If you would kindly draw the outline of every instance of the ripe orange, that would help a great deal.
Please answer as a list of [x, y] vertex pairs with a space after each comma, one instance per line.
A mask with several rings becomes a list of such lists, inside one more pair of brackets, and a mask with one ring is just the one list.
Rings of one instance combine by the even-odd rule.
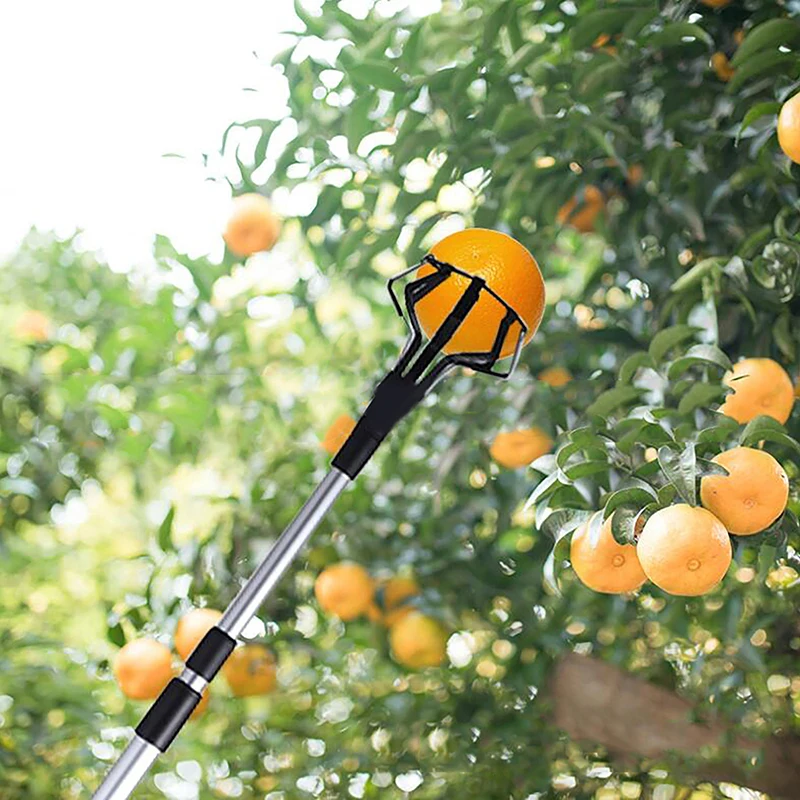
[[785, 423], [791, 414], [794, 401], [794, 388], [788, 374], [778, 363], [768, 358], [749, 358], [736, 363], [732, 372], [727, 373], [724, 379], [725, 384], [733, 389], [734, 393], [728, 396], [719, 411], [741, 423], [746, 423], [760, 415], [766, 415], [772, 417], [781, 423]]
[[233, 694], [237, 697], [243, 697], [267, 694], [275, 689], [277, 681], [275, 660], [271, 652], [263, 645], [251, 644], [236, 648], [222, 668], [226, 680]]
[[748, 535], [758, 533], [771, 525], [784, 511], [788, 502], [789, 486], [788, 477], [776, 459], [764, 451], [746, 447], [737, 447], [717, 455], [712, 461], [728, 469], [729, 476], [715, 475], [704, 477], [701, 482], [701, 503], [724, 524], [731, 534]]
[[415, 611], [401, 618], [391, 629], [389, 636], [393, 657], [400, 664], [413, 669], [438, 666], [444, 662], [446, 655], [447, 634], [436, 620]]
[[746, 37], [746, 33], [743, 28], [739, 28], [734, 31], [733, 38], [737, 46], [741, 45]]
[[629, 184], [635, 187], [641, 183], [644, 177], [644, 167], [640, 164], [633, 164], [628, 167], [626, 178]]
[[490, 454], [493, 460], [502, 466], [511, 469], [526, 466], [552, 449], [553, 441], [548, 434], [539, 428], [535, 428], [506, 432], [502, 432], [497, 434], [490, 448]]
[[[530, 253], [514, 239], [497, 231], [474, 228], [458, 232], [446, 237], [431, 249], [431, 254], [437, 259], [485, 280], [489, 288], [511, 306], [528, 328], [523, 342], [528, 343], [538, 327], [544, 310], [545, 296], [543, 279], [537, 263]], [[482, 292], [477, 302], [443, 349], [447, 353], [474, 352], [490, 352], [506, 312], [505, 307], [487, 292]], [[429, 338], [437, 331], [468, 287], [469, 279], [454, 273], [416, 304], [416, 312], [421, 326]], [[501, 358], [513, 354], [519, 335], [519, 327], [515, 325], [509, 330], [501, 350]], [[417, 273], [418, 278], [430, 274], [435, 268], [424, 263]]]
[[381, 623], [387, 627], [391, 627], [415, 609], [408, 601], [419, 594], [419, 585], [411, 578], [393, 577], [380, 585], [375, 593], [375, 598], [368, 610], [368, 616], [372, 621]]
[[730, 64], [728, 57], [723, 52], [715, 52], [712, 56], [710, 62], [713, 70], [719, 79], [724, 82], [728, 82], [733, 77], [735, 70]]
[[585, 585], [597, 592], [616, 594], [632, 592], [640, 588], [646, 579], [638, 559], [635, 545], [620, 545], [613, 537], [611, 517], [600, 524], [598, 517], [602, 518], [602, 512], [597, 512], [591, 519], [579, 527], [572, 536], [570, 547], [570, 560], [577, 575]]
[[564, 204], [557, 213], [557, 222], [562, 225], [569, 225], [582, 233], [588, 233], [594, 231], [597, 218], [605, 209], [605, 196], [599, 188], [593, 185], [587, 185], [582, 194], [576, 195]]
[[143, 638], [129, 642], [121, 648], [114, 661], [113, 671], [121, 690], [128, 698], [137, 700], [152, 699], [157, 697], [174, 675], [172, 664], [172, 653], [167, 646], [151, 638]]
[[190, 611], [180, 618], [175, 631], [174, 640], [175, 648], [180, 657], [185, 661], [189, 658], [190, 654], [205, 635], [219, 620], [222, 616], [221, 612], [208, 608], [198, 608]]
[[557, 388], [562, 387], [572, 380], [572, 375], [566, 368], [559, 366], [552, 366], [544, 369], [537, 375], [538, 379], [552, 387]]
[[701, 3], [706, 6], [711, 8], [718, 9], [722, 8], [728, 5], [732, 0], [701, 0]]
[[800, 164], [800, 92], [787, 100], [781, 108], [778, 119], [777, 132], [779, 145], [784, 153], [795, 163]]
[[683, 504], [677, 504], [659, 510], [648, 519], [637, 543], [637, 554], [643, 570], [648, 579], [668, 593], [683, 596], [697, 596], [709, 592], [724, 576], [732, 560], [732, 550], [729, 535], [722, 522], [708, 510]]
[[48, 317], [40, 311], [34, 310], [27, 310], [20, 315], [14, 326], [14, 333], [17, 338], [29, 341], [38, 342], [46, 341], [49, 337], [50, 331], [50, 321]]
[[367, 612], [373, 600], [374, 582], [366, 570], [358, 564], [342, 562], [327, 568], [320, 573], [315, 582], [314, 591], [321, 608], [328, 614], [334, 614], [344, 621], [350, 621]]
[[275, 245], [280, 233], [281, 224], [270, 203], [264, 196], [256, 193], [249, 193], [234, 197], [232, 204], [232, 212], [223, 236], [227, 246], [236, 256], [245, 257], [261, 251], [268, 251]]
[[352, 432], [356, 424], [356, 420], [348, 414], [342, 414], [335, 419], [326, 432], [320, 443], [322, 449], [331, 455], [335, 455], [345, 442]]

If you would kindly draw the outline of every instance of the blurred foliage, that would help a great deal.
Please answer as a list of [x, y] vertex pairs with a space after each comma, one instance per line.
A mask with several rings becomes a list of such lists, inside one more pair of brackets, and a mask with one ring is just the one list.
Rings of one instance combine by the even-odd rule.
[[[339, 413], [358, 413], [373, 382], [397, 354], [403, 330], [385, 295], [384, 277], [418, 261], [426, 247], [450, 231], [472, 224], [507, 230], [536, 254], [548, 282], [549, 307], [541, 330], [508, 384], [458, 374], [401, 426], [335, 508], [249, 633], [277, 651], [280, 689], [271, 697], [235, 701], [214, 685], [209, 712], [185, 731], [136, 797], [452, 797], [606, 797], [624, 782], [645, 797], [671, 798], [681, 777], [649, 764], [619, 772], [604, 753], [579, 749], [547, 725], [546, 683], [554, 660], [567, 649], [596, 654], [716, 711], [756, 738], [796, 730], [800, 701], [798, 605], [798, 411], [784, 428], [761, 420], [746, 430], [716, 413], [724, 367], [742, 356], [771, 356], [797, 376], [800, 363], [800, 255], [797, 172], [777, 148], [774, 118], [780, 102], [799, 88], [795, 4], [735, 2], [717, 11], [697, 3], [462, 1], [419, 19], [398, 3], [296, 3], [305, 29], [275, 61], [290, 85], [290, 119], [235, 122], [221, 147], [240, 167], [234, 190], [268, 192], [275, 206], [312, 199], [275, 250], [240, 263], [228, 253], [220, 264], [186, 258], [159, 238], [154, 269], [117, 275], [73, 241], [33, 233], [1, 274], [0, 547], [4, 572], [0, 587], [0, 795], [3, 799], [77, 797], [96, 785], [145, 707], [123, 701], [108, 668], [118, 645], [142, 632], [168, 639], [181, 612], [198, 603], [222, 609], [328, 468], [317, 441]], [[669, 474], [670, 453], [690, 453], [694, 479], [714, 454], [740, 438], [765, 445], [784, 465], [792, 481], [791, 510], [774, 529], [738, 545], [735, 564], [719, 589], [703, 599], [670, 598], [649, 584], [634, 599], [593, 594], [564, 569], [564, 544], [580, 513], [610, 504], [639, 510], [692, 489]], [[448, 667], [410, 675], [390, 660], [384, 631], [365, 621], [343, 625], [320, 615], [311, 588], [320, 568], [347, 557], [377, 575], [412, 571], [423, 590], [419, 605], [453, 631]], [[530, 470], [504, 471], [492, 464], [487, 448], [496, 432], [534, 424], [557, 436], [557, 450]], [[556, 223], [558, 208], [593, 184], [607, 199], [595, 233], [583, 236]], [[560, 389], [534, 380], [543, 367], [567, 367], [575, 379]], [[729, 53], [736, 73], [721, 83], [708, 63], [714, 50]], [[30, 325], [31, 311], [43, 313], [46, 325]], [[708, 785], [704, 797], [730, 796]], [[646, 448], [668, 448], [649, 461]]]

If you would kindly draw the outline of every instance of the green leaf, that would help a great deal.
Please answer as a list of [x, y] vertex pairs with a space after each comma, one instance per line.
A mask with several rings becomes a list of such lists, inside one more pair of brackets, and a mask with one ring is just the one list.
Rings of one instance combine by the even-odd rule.
[[348, 148], [351, 153], [355, 154], [359, 144], [362, 139], [371, 128], [371, 122], [369, 119], [368, 114], [377, 97], [371, 92], [365, 92], [362, 96], [358, 97], [350, 106], [346, 124], [346, 133], [348, 144]]
[[667, 375], [670, 380], [674, 380], [689, 368], [699, 364], [709, 364], [718, 367], [724, 371], [729, 371], [733, 367], [725, 353], [715, 346], [707, 344], [699, 344], [691, 347], [684, 356], [677, 359], [670, 364], [667, 371]]
[[797, 56], [793, 53], [783, 53], [778, 51], [757, 54], [736, 70], [727, 87], [727, 93], [732, 94], [737, 93], [746, 82], [778, 67], [786, 67], [797, 64]]
[[567, 467], [563, 471], [567, 478], [574, 480], [609, 471], [611, 467], [607, 460], [588, 460], [581, 463]]
[[763, 545], [759, 548], [758, 557], [758, 570], [757, 579], [761, 584], [765, 580], [770, 571], [774, 568], [776, 559], [777, 547], [774, 545]]
[[661, 31], [651, 36], [647, 41], [648, 45], [655, 48], [670, 47], [695, 44], [699, 41], [703, 43], [709, 48], [713, 48], [713, 39], [703, 28], [696, 24], [687, 22], [677, 22], [666, 25]]
[[747, 424], [740, 437], [740, 445], [749, 447], [756, 446], [762, 441], [768, 441], [782, 445], [800, 453], [800, 444], [788, 434], [786, 428], [773, 418], [765, 415], [760, 415]]
[[708, 408], [712, 405], [722, 401], [727, 392], [726, 388], [720, 384], [698, 382], [694, 382], [687, 391], [682, 395], [678, 405], [678, 410], [680, 414], [688, 414], [699, 408]]
[[800, 26], [795, 19], [772, 19], [758, 25], [748, 32], [743, 42], [737, 49], [731, 61], [731, 65], [737, 69], [755, 54], [768, 48], [776, 49], [780, 46], [790, 44], [800, 39]]
[[572, 44], [575, 49], [582, 49], [589, 46], [602, 34], [612, 36], [620, 31], [629, 20], [631, 13], [640, 9], [623, 9], [602, 9], [587, 14], [572, 28], [571, 37]]
[[633, 506], [639, 509], [657, 499], [657, 493], [648, 485], [641, 481], [636, 486], [632, 486], [620, 489], [608, 495], [604, 508], [604, 518], [607, 519], [614, 510], [621, 506]]
[[121, 624], [118, 621], [116, 624], [108, 625], [106, 631], [106, 638], [114, 645], [121, 648], [126, 644], [126, 637]]
[[770, 101], [755, 104], [749, 109], [742, 120], [737, 136], [737, 144], [742, 133], [759, 119], [768, 115], [777, 115], [780, 110], [781, 106], [780, 102]]
[[697, 477], [720, 476], [724, 477], [730, 474], [728, 470], [721, 465], [713, 461], [701, 458], [697, 458]]
[[617, 385], [624, 385], [632, 382], [638, 370], [643, 367], [647, 367], [654, 368], [653, 360], [648, 352], [641, 351], [633, 354], [624, 361], [620, 367], [617, 380]]
[[636, 524], [642, 510], [637, 505], [620, 505], [614, 510], [611, 522], [611, 526], [612, 534], [616, 542], [623, 545], [628, 545], [635, 544], [636, 540], [635, 534]]
[[586, 413], [591, 416], [599, 416], [605, 418], [613, 411], [619, 407], [630, 403], [639, 397], [641, 391], [635, 387], [625, 386], [618, 386], [601, 393], [593, 403], [586, 409]]
[[495, 42], [502, 26], [504, 25], [507, 19], [513, 0], [505, 0], [489, 16], [485, 23], [483, 31], [482, 48], [483, 51], [494, 50]]
[[373, 60], [364, 60], [346, 67], [347, 74], [353, 81], [389, 91], [404, 91], [407, 87], [406, 83], [402, 77], [395, 69], [384, 62]]
[[592, 516], [592, 512], [580, 509], [571, 509], [559, 509], [549, 514], [540, 527], [541, 532], [551, 537], [557, 542], [562, 538], [575, 530]]
[[697, 476], [695, 446], [690, 441], [679, 454], [665, 445], [658, 450], [658, 462], [668, 482], [673, 486], [684, 501], [692, 506], [696, 506], [697, 501], [696, 494], [696, 486]]
[[569, 537], [564, 533], [555, 543], [542, 568], [543, 574], [543, 587], [551, 594], [555, 596], [560, 596], [561, 592], [558, 579], [557, 568], [565, 561], [568, 556], [569, 550]]
[[172, 526], [175, 515], [175, 507], [171, 506], [159, 528], [157, 538], [160, 549], [165, 552], [171, 552], [175, 550], [172, 538]]
[[558, 467], [563, 469], [570, 457], [581, 451], [581, 446], [574, 442], [569, 442], [559, 447], [555, 455], [556, 459], [556, 463]]
[[549, 453], [534, 460], [530, 466], [533, 470], [541, 472], [544, 474], [549, 474], [556, 470], [558, 467], [556, 455]]
[[546, 496], [556, 490], [561, 485], [561, 475], [560, 471], [556, 471], [544, 478], [535, 488], [524, 505], [526, 510], [537, 503]]
[[669, 289], [673, 292], [680, 292], [701, 283], [703, 278], [707, 275], [712, 274], [720, 265], [721, 259], [717, 257], [712, 257], [699, 262], [675, 281]]
[[687, 339], [691, 338], [697, 334], [701, 329], [697, 327], [688, 325], [677, 325], [663, 330], [656, 334], [652, 340], [648, 351], [652, 359], [655, 364], [660, 364], [664, 358], [671, 349]]

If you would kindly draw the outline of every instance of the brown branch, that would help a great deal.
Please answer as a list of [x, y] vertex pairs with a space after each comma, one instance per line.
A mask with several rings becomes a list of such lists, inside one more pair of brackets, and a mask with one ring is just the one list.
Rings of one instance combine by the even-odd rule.
[[[629, 764], [632, 759], [649, 759], [672, 765], [699, 780], [725, 781], [765, 792], [775, 798], [797, 798], [800, 784], [800, 737], [774, 737], [761, 742], [737, 734], [735, 727], [718, 721], [694, 723], [695, 711], [691, 703], [671, 691], [653, 685], [613, 665], [571, 653], [556, 665], [550, 687], [554, 724], [574, 740], [600, 745], [606, 749], [614, 760]], [[760, 753], [763, 758], [758, 765], [746, 771], [741, 751]]]

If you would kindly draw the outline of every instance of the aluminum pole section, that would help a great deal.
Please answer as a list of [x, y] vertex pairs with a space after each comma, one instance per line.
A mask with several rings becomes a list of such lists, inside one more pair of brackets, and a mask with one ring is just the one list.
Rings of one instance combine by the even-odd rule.
[[[231, 637], [236, 638], [263, 603], [351, 479], [344, 473], [334, 467], [320, 483], [264, 559], [227, 608], [217, 626]], [[127, 800], [161, 752], [158, 748], [135, 735], [93, 796], [93, 800]], [[179, 678], [196, 690], [204, 689], [205, 681], [187, 670]]]

